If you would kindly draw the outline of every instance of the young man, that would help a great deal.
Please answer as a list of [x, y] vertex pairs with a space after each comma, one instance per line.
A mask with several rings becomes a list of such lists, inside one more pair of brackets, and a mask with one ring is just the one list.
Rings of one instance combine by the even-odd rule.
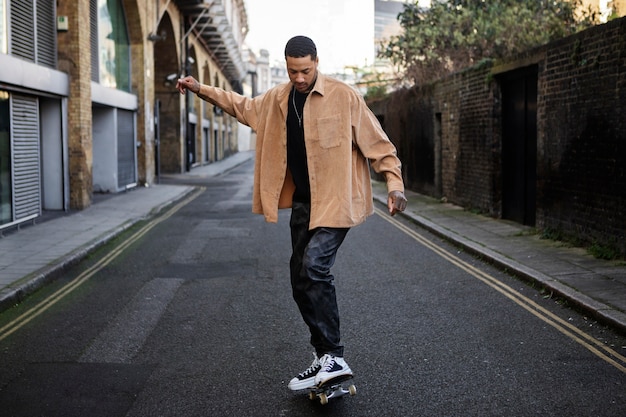
[[298, 35], [286, 43], [285, 56], [290, 82], [274, 87], [259, 97], [249, 98], [200, 83], [190, 76], [178, 80], [177, 89], [183, 94], [188, 91], [217, 106], [257, 132], [253, 197], [253, 212], [265, 215], [266, 221], [276, 222], [279, 208], [292, 208], [290, 223], [292, 246], [290, 269], [293, 297], [309, 330], [316, 357], [310, 367], [292, 379], [288, 385], [291, 390], [305, 389], [341, 375], [351, 375], [352, 371], [343, 358], [344, 349], [340, 339], [339, 316], [333, 276], [330, 271], [338, 250], [350, 228], [363, 222], [373, 211], [369, 161], [374, 170], [385, 175], [388, 192], [388, 208], [391, 215], [404, 210], [406, 205], [400, 162], [396, 155], [396, 150], [359, 94], [346, 84], [319, 73], [316, 47], [311, 39]]

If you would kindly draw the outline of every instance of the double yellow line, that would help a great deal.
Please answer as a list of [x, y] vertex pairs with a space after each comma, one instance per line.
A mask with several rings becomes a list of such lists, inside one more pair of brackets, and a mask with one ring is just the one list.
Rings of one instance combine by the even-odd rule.
[[30, 322], [50, 308], [88, 280], [99, 271], [114, 260], [130, 246], [140, 239], [154, 227], [169, 218], [183, 207], [196, 198], [204, 191], [204, 188], [198, 188], [189, 196], [175, 205], [162, 215], [152, 220], [90, 267], [73, 280], [69, 282], [37, 304], [23, 313], [0, 329], [0, 342]]
[[581, 345], [603, 360], [609, 363], [622, 372], [626, 374], [626, 358], [596, 339], [556, 315], [522, 294], [483, 271], [467, 263], [436, 245], [419, 234], [414, 230], [404, 225], [397, 220], [392, 218], [384, 211], [377, 208], [375, 210], [378, 215], [405, 233], [449, 262], [473, 276], [497, 291], [560, 332]]

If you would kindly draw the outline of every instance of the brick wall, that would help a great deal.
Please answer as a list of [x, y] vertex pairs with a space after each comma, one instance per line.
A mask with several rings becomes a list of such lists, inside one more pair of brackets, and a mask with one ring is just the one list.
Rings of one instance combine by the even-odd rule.
[[[595, 243], [616, 249], [626, 257], [626, 31], [626, 17], [588, 30], [518, 56], [495, 66], [488, 62], [463, 71], [425, 87], [397, 92], [376, 110], [392, 140], [397, 144], [404, 166], [408, 187], [419, 192], [447, 199], [462, 206], [500, 217], [502, 212], [502, 139], [501, 98], [498, 74], [533, 65], [538, 70], [536, 224], [539, 229], [555, 231], [565, 238], [585, 244]], [[416, 167], [421, 164], [426, 170]]]
[[441, 84], [436, 90], [435, 111], [441, 114], [441, 139], [442, 180], [441, 195], [466, 207], [476, 208], [482, 211], [494, 214], [498, 213], [497, 200], [498, 190], [494, 183], [499, 169], [498, 138], [494, 136], [494, 127], [495, 121], [493, 111], [494, 98], [493, 94], [494, 84], [489, 82], [490, 65], [483, 65], [455, 75]]
[[[79, 0], [75, 1], [58, 1], [57, 16], [67, 16], [69, 31], [58, 32], [58, 64], [59, 70], [69, 73], [71, 81], [68, 102], [68, 132], [70, 191], [70, 208], [75, 209], [83, 209], [91, 205], [93, 190], [92, 177], [93, 155], [91, 85], [90, 0]], [[153, 83], [149, 75], [154, 67], [150, 45], [146, 40], [147, 34], [144, 30], [145, 20], [154, 13], [152, 2], [129, 0], [124, 2], [130, 38], [132, 62], [132, 91], [138, 95], [137, 130], [137, 140], [141, 145], [138, 149], [138, 176], [141, 183], [151, 182], [154, 177], [154, 135], [151, 123], [147, 123], [145, 119], [152, 120], [151, 108], [154, 101]]]
[[482, 65], [454, 75], [427, 87], [400, 91], [392, 95], [390, 99], [375, 111], [382, 118], [385, 129], [396, 145], [403, 164], [403, 173], [408, 188], [453, 201], [458, 204], [497, 214], [497, 188], [494, 183], [499, 168], [498, 139], [495, 135], [494, 102], [494, 84], [490, 82], [490, 65]]
[[91, 92], [91, 68], [90, 41], [89, 0], [77, 0], [73, 2], [63, 1], [58, 3], [57, 16], [67, 16], [70, 30], [58, 33], [58, 66], [60, 70], [68, 73], [71, 79], [68, 103], [68, 137], [69, 159], [70, 189], [70, 206], [74, 209], [83, 209], [91, 205], [91, 197], [93, 188], [92, 179], [93, 153], [92, 129]]
[[613, 240], [622, 252], [626, 253], [626, 128], [626, 19], [622, 18], [571, 37], [546, 48], [545, 69], [540, 76], [542, 89], [539, 96], [538, 136], [538, 178], [540, 183], [537, 210], [537, 221], [543, 227], [557, 230], [586, 242], [600, 242]]
[[[432, 103], [428, 96], [420, 96], [411, 91], [406, 91], [393, 97], [387, 105], [389, 110], [385, 113], [385, 117], [381, 121], [385, 129], [397, 146], [399, 156], [403, 163], [403, 175], [407, 187], [416, 189], [427, 190], [432, 194], [436, 191], [433, 177], [435, 162], [433, 139], [433, 124], [428, 116], [433, 112]], [[393, 139], [401, 137], [407, 134], [412, 140], [397, 141]]]

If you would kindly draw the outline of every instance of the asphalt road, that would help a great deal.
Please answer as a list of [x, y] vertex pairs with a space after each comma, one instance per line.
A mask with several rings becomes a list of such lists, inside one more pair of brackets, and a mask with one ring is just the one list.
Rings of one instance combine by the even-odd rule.
[[[17, 331], [0, 339], [0, 416], [35, 416], [144, 417], [167, 416], [527, 416], [626, 416], [626, 370], [610, 360], [625, 353], [625, 340], [510, 277], [409, 225], [379, 213], [349, 232], [334, 269], [339, 299], [346, 359], [355, 373], [356, 396], [332, 400], [326, 407], [286, 388], [290, 378], [310, 365], [312, 354], [307, 331], [290, 296], [288, 265], [290, 250], [287, 210], [282, 212], [278, 224], [266, 224], [261, 216], [250, 214], [252, 163], [248, 163], [218, 178], [179, 178], [206, 188], [192, 201], [127, 234], [18, 307], [0, 315], [0, 328], [12, 320], [24, 321]], [[553, 323], [560, 320], [575, 324], [581, 333], [563, 331]]]

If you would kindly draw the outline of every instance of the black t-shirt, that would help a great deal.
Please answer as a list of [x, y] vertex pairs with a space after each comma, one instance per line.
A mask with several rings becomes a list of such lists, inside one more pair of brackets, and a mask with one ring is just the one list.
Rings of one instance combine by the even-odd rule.
[[306, 150], [304, 137], [303, 120], [303, 110], [308, 94], [299, 93], [295, 88], [292, 88], [289, 98], [289, 104], [286, 123], [287, 131], [287, 162], [296, 188], [293, 197], [293, 201], [302, 202], [306, 203], [310, 201], [310, 188], [308, 172]]

